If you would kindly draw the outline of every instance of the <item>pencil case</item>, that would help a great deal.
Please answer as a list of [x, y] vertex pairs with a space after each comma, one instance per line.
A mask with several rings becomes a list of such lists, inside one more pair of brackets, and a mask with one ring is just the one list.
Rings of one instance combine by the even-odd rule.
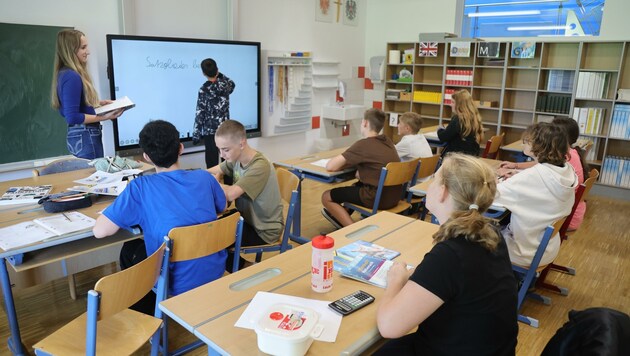
[[92, 201], [90, 197], [86, 195], [84, 196], [66, 199], [61, 198], [59, 199], [46, 199], [41, 202], [45, 211], [49, 213], [57, 213], [71, 210], [75, 210], [84, 208], [92, 206]]

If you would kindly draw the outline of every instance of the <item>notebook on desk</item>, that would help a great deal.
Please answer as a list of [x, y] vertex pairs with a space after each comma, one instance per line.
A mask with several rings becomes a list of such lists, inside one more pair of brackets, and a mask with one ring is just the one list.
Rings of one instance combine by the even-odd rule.
[[10, 226], [0, 229], [0, 248], [6, 251], [38, 242], [49, 240], [70, 233], [91, 229], [95, 223], [94, 219], [79, 212], [73, 211], [44, 217]]

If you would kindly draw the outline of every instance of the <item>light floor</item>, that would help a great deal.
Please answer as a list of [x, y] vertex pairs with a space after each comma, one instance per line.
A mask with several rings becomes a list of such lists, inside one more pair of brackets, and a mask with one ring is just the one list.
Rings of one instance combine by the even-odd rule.
[[[549, 277], [550, 281], [569, 288], [569, 296], [562, 296], [547, 292], [541, 293], [552, 297], [552, 306], [547, 306], [526, 300], [522, 313], [540, 320], [540, 327], [536, 329], [519, 323], [517, 355], [539, 355], [550, 338], [567, 320], [567, 313], [572, 309], [578, 310], [594, 306], [603, 306], [630, 313], [630, 202], [619, 201], [591, 196], [588, 200], [588, 211], [581, 229], [567, 242], [563, 245], [556, 262], [576, 268], [578, 273], [574, 276], [552, 272]], [[70, 299], [66, 280], [62, 279], [42, 285], [14, 291], [23, 341], [29, 351], [32, 345], [67, 322], [85, 311], [87, 292], [101, 276], [116, 270], [113, 264], [82, 273], [77, 276], [77, 291], [80, 297], [76, 302]], [[311, 236], [332, 231], [332, 227], [319, 213], [321, 192], [332, 186], [306, 180], [303, 185], [303, 236]], [[175, 347], [195, 340], [192, 335], [171, 322], [171, 346]], [[2, 315], [0, 319], [0, 354], [7, 354], [6, 341], [9, 333], [6, 316]], [[194, 351], [191, 355], [208, 355], [205, 347]], [[146, 354], [148, 349], [144, 347], [138, 354]]]

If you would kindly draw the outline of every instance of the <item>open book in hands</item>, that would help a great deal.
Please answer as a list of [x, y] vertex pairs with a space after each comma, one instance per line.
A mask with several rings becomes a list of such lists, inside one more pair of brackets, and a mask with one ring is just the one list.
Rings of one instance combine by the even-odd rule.
[[125, 95], [123, 98], [115, 100], [111, 103], [95, 108], [96, 115], [103, 115], [113, 110], [122, 109], [126, 110], [135, 107], [135, 104]]

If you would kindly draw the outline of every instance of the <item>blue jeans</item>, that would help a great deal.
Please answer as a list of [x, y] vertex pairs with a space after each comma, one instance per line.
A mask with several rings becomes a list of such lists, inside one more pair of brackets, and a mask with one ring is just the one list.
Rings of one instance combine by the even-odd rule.
[[102, 141], [102, 134], [100, 126], [73, 125], [68, 127], [67, 138], [67, 147], [69, 152], [77, 158], [94, 159], [103, 157], [104, 153]]

